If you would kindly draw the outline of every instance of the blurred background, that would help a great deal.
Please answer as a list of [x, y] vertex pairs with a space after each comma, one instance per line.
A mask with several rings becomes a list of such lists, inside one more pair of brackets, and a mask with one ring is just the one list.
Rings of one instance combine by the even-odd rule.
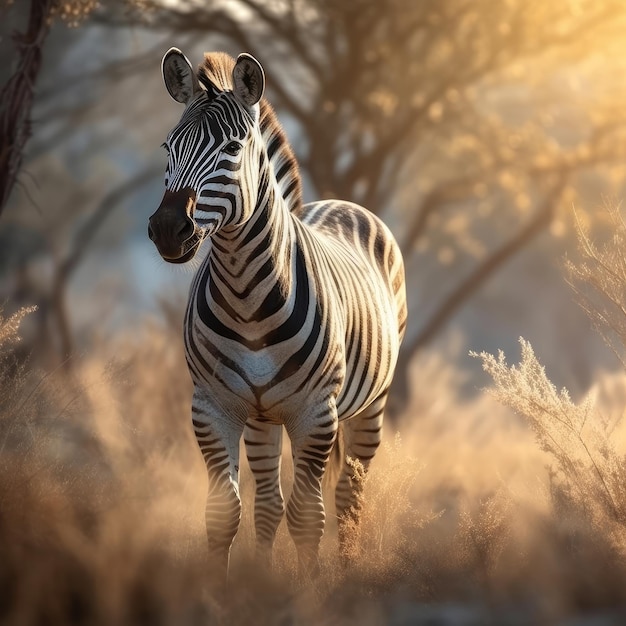
[[[252, 52], [267, 70], [267, 97], [275, 107], [298, 156], [305, 185], [305, 201], [334, 197], [360, 202], [388, 222], [404, 251], [411, 313], [393, 401], [397, 409], [407, 404], [407, 363], [425, 347], [434, 347], [469, 371], [465, 391], [474, 394], [482, 381], [467, 351], [513, 347], [521, 334], [533, 343], [557, 382], [579, 392], [588, 388], [594, 368], [613, 366], [612, 358], [575, 305], [560, 271], [565, 255], [576, 255], [572, 209], [585, 221], [593, 220], [603, 202], [623, 197], [626, 174], [625, 47], [626, 8], [621, 0], [536, 0], [358, 1], [341, 3], [324, 0], [153, 0], [46, 2], [4, 2], [1, 7], [2, 160], [3, 202], [0, 218], [0, 298], [7, 314], [23, 305], [37, 304], [39, 310], [25, 323], [23, 348], [50, 367], [93, 348], [93, 341], [142, 324], [146, 312], [159, 316], [158, 301], [181, 309], [192, 272], [163, 264], [146, 236], [146, 222], [162, 197], [165, 152], [158, 148], [183, 111], [165, 92], [159, 66], [163, 52], [175, 44], [197, 65], [204, 51]], [[27, 88], [8, 90], [9, 79], [25, 83]], [[16, 153], [22, 161], [14, 179], [12, 169]]]
[[[626, 187], [626, 4], [622, 0], [24, 0], [0, 0], [0, 622], [20, 624], [321, 624], [626, 624], [626, 224], [619, 210]], [[274, 105], [300, 163], [306, 201], [335, 197], [361, 203], [388, 223], [404, 252], [410, 318], [390, 401], [384, 444], [367, 479], [363, 529], [349, 567], [337, 565], [332, 497], [322, 551], [324, 575], [309, 590], [296, 579], [294, 551], [284, 524], [279, 529], [275, 576], [258, 573], [251, 557], [254, 542], [251, 477], [242, 464], [243, 521], [233, 549], [234, 596], [209, 595], [203, 511], [207, 475], [188, 420], [191, 388], [182, 350], [182, 317], [193, 269], [165, 264], [147, 237], [147, 220], [162, 199], [166, 154], [159, 146], [183, 113], [161, 84], [160, 59], [171, 45], [182, 49], [195, 66], [205, 51], [251, 52], [267, 72], [266, 98]], [[519, 366], [489, 356], [500, 349], [516, 362], [518, 336], [526, 337]], [[291, 458], [285, 446], [285, 490], [288, 495]], [[585, 611], [605, 621], [575, 621]]]

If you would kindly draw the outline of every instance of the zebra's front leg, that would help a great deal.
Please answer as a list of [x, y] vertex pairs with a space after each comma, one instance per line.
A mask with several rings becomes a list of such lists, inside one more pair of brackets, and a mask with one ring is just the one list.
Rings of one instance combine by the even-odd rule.
[[300, 575], [316, 576], [319, 571], [318, 551], [325, 524], [325, 513], [322, 495], [322, 479], [330, 453], [336, 437], [338, 422], [333, 403], [330, 412], [327, 405], [323, 412], [308, 416], [304, 416], [295, 423], [286, 424], [291, 441], [294, 465], [294, 480], [292, 493], [287, 506], [287, 524], [297, 549]]
[[264, 565], [269, 568], [272, 562], [272, 551], [277, 529], [285, 510], [280, 480], [283, 429], [282, 425], [274, 425], [257, 420], [250, 420], [246, 425], [244, 432], [244, 438], [247, 456], [251, 471], [255, 480], [255, 521], [257, 558]]
[[239, 492], [239, 444], [245, 421], [241, 416], [228, 415], [220, 405], [215, 402], [209, 394], [196, 389], [192, 405], [192, 419], [195, 434], [207, 468], [208, 478], [208, 489], [205, 510], [205, 515], [210, 567], [216, 579], [224, 582], [228, 573], [230, 549], [239, 526], [241, 515], [241, 502]]

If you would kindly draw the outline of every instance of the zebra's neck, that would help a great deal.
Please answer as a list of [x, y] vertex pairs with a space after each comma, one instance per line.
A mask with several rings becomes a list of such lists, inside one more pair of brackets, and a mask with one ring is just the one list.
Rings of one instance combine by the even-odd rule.
[[228, 231], [221, 230], [213, 236], [213, 244], [207, 261], [213, 287], [212, 298], [220, 306], [242, 320], [258, 320], [265, 319], [283, 308], [290, 296], [295, 278], [294, 264], [296, 251], [295, 224], [270, 163], [266, 160], [260, 177], [258, 199], [253, 215], [244, 225]]

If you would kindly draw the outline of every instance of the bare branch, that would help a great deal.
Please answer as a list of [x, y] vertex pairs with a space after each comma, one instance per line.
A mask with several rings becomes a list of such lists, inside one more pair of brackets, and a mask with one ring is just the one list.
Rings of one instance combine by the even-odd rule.
[[70, 358], [73, 351], [73, 343], [71, 331], [71, 325], [66, 305], [66, 290], [69, 279], [80, 264], [90, 247], [99, 230], [113, 211], [128, 194], [155, 177], [158, 171], [156, 167], [150, 166], [130, 179], [126, 180], [110, 191], [102, 198], [96, 208], [75, 234], [69, 251], [57, 266], [51, 291], [50, 298], [55, 314], [61, 345], [61, 357], [67, 369], [73, 364]]
[[567, 180], [566, 174], [562, 173], [558, 180], [547, 193], [542, 204], [529, 222], [520, 229], [518, 233], [485, 258], [444, 300], [435, 313], [427, 322], [418, 334], [403, 348], [410, 354], [429, 343], [466, 301], [472, 295], [499, 269], [516, 254], [525, 248], [534, 238], [545, 230], [550, 224]]

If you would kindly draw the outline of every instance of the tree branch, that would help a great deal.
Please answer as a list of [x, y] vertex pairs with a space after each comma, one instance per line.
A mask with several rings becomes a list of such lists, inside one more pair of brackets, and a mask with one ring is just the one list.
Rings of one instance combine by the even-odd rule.
[[128, 194], [147, 182], [157, 174], [158, 170], [155, 166], [151, 166], [132, 178], [125, 181], [107, 193], [81, 227], [76, 232], [69, 251], [56, 268], [50, 295], [51, 304], [53, 308], [60, 339], [60, 355], [66, 368], [70, 368], [72, 364], [70, 357], [73, 351], [73, 341], [71, 331], [71, 325], [66, 304], [66, 293], [69, 280], [89, 249], [97, 233], [111, 213]]
[[556, 207], [566, 184], [567, 177], [563, 172], [558, 180], [552, 187], [545, 197], [544, 201], [533, 217], [517, 234], [487, 257], [446, 297], [433, 316], [426, 323], [416, 337], [403, 348], [409, 355], [425, 346], [447, 323], [462, 305], [501, 267], [516, 254], [527, 246], [533, 239], [547, 228], [552, 221]]

